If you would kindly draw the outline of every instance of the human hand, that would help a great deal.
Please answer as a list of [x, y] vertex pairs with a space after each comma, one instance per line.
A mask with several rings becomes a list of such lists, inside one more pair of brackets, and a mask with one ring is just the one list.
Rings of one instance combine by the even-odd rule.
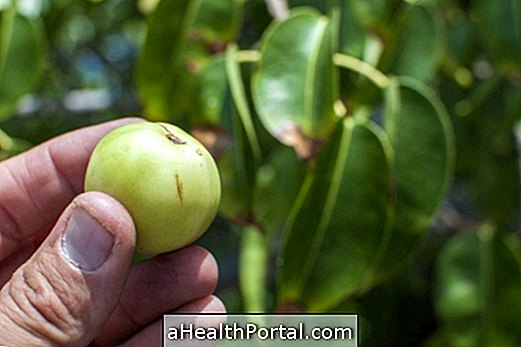
[[217, 278], [217, 266], [213, 257], [203, 248], [192, 246], [130, 266], [135, 244], [135, 230], [131, 217], [121, 204], [106, 194], [96, 192], [82, 193], [86, 166], [91, 153], [98, 141], [110, 130], [138, 119], [124, 119], [86, 128], [63, 135], [38, 146], [23, 154], [0, 163], [0, 288], [0, 345], [15, 346], [103, 346], [121, 343], [125, 346], [161, 345], [161, 315], [170, 312], [224, 312], [224, 305], [211, 294], [215, 289]]

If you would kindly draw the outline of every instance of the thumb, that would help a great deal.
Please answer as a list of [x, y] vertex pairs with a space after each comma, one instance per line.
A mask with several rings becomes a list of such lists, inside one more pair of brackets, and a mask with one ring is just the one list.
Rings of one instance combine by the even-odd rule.
[[45, 241], [29, 260], [16, 271], [0, 292], [0, 345], [13, 346], [85, 346], [90, 343], [107, 320], [118, 302], [125, 283], [135, 245], [135, 231], [131, 217], [121, 204], [106, 194], [95, 192], [89, 192], [78, 196], [66, 209]]

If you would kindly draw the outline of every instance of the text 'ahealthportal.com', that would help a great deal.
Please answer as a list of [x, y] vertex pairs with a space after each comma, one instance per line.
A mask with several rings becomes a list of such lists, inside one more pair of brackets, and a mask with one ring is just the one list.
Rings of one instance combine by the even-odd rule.
[[200, 315], [196, 316], [184, 315], [168, 315], [164, 316], [163, 333], [163, 346], [195, 345], [202, 345], [206, 343], [219, 346], [229, 346], [238, 345], [242, 346], [255, 345], [262, 341], [262, 346], [282, 346], [298, 342], [299, 346], [316, 346], [321, 344], [329, 346], [358, 346], [358, 315], [223, 315]]

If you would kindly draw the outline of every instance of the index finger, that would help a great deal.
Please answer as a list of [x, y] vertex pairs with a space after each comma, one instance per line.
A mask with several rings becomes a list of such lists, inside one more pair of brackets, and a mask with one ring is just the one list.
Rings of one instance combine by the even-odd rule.
[[83, 191], [83, 183], [86, 167], [90, 156], [95, 146], [104, 135], [113, 129], [125, 124], [141, 120], [137, 118], [126, 118], [76, 130], [57, 137], [33, 148], [27, 152], [0, 163], [0, 262], [10, 255], [24, 240], [33, 236], [48, 225], [53, 223], [68, 203], [78, 194]]

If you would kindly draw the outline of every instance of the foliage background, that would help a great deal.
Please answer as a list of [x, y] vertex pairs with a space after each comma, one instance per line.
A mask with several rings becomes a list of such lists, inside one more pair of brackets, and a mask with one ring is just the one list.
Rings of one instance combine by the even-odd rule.
[[[230, 311], [295, 310], [361, 312], [363, 345], [422, 345], [433, 346], [518, 345], [521, 340], [521, 246], [519, 239], [519, 182], [518, 121], [521, 115], [521, 2], [517, 0], [394, 0], [308, 1], [214, 0], [192, 1], [161, 0], [162, 11], [154, 12], [157, 1], [0, 0], [0, 158], [6, 158], [70, 129], [126, 115], [142, 114], [151, 119], [166, 119], [218, 141], [211, 146], [216, 153], [226, 189], [221, 212], [210, 231], [199, 242], [214, 252], [222, 270], [218, 292]], [[331, 243], [315, 254], [318, 270], [299, 273], [308, 251], [308, 241], [322, 228]], [[342, 197], [332, 202], [328, 227], [316, 226], [315, 211], [325, 207], [335, 181]], [[291, 119], [303, 131], [288, 140], [276, 132], [293, 111], [298, 115]], [[391, 194], [397, 176], [404, 177], [401, 188], [419, 199], [411, 204]], [[371, 258], [388, 235], [398, 235], [373, 269]], [[285, 83], [291, 97], [276, 102], [271, 82]], [[298, 69], [303, 60], [303, 70], [312, 69], [320, 77], [307, 85]], [[284, 22], [287, 9], [273, 6], [287, 3], [294, 19]], [[416, 216], [408, 212], [408, 207], [428, 206]], [[319, 49], [305, 51], [312, 34]], [[335, 244], [345, 242], [354, 248], [335, 251]], [[299, 108], [314, 94], [311, 110]], [[389, 121], [395, 113], [408, 122]], [[309, 111], [314, 116], [307, 120], [299, 115]], [[275, 28], [274, 16], [286, 25]], [[336, 206], [353, 207], [338, 213]], [[300, 160], [295, 152], [312, 159]], [[340, 144], [351, 143], [349, 152]], [[302, 285], [305, 276], [314, 280]]]

